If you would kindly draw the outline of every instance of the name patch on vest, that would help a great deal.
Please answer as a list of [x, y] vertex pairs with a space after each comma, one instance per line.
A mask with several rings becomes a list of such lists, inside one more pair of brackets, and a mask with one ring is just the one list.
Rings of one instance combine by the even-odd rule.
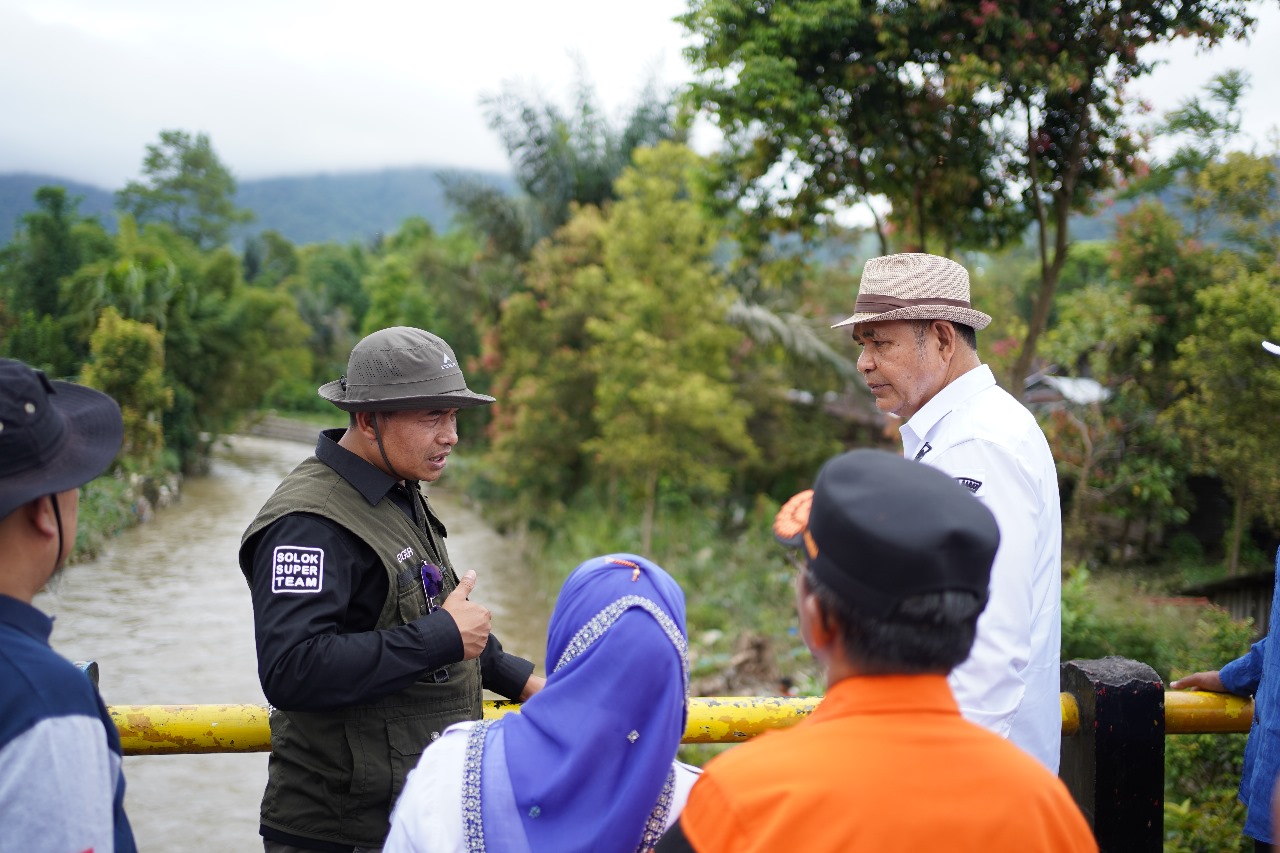
[[982, 481], [967, 477], [956, 477], [957, 482], [972, 492], [976, 493], [982, 485]]
[[274, 549], [272, 564], [272, 593], [317, 593], [322, 590], [323, 578], [324, 549], [296, 546], [278, 546]]

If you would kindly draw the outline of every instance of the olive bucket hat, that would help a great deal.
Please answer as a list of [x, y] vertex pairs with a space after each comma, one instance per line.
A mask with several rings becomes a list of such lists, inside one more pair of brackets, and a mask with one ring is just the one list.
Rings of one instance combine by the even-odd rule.
[[397, 411], [427, 408], [469, 408], [493, 403], [495, 398], [469, 391], [454, 353], [447, 343], [436, 335], [417, 328], [398, 326], [374, 332], [357, 343], [350, 355], [346, 374], [339, 379], [325, 384], [318, 389], [319, 395], [344, 411]]
[[120, 406], [104, 392], [68, 382], [49, 380], [44, 373], [16, 360], [0, 358], [0, 519], [33, 499], [81, 487], [107, 470], [123, 443], [123, 424]]

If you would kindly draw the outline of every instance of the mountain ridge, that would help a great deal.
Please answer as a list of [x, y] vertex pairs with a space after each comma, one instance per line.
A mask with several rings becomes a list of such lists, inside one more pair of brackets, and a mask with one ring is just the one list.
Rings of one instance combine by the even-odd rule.
[[[454, 212], [445, 197], [440, 175], [460, 175], [486, 182], [509, 194], [517, 192], [514, 178], [506, 173], [427, 166], [310, 173], [239, 181], [235, 205], [254, 211], [255, 221], [237, 231], [236, 243], [265, 230], [275, 230], [295, 244], [364, 241], [395, 231], [406, 218], [419, 215], [439, 231], [447, 230]], [[52, 175], [27, 172], [0, 173], [0, 246], [12, 241], [23, 215], [38, 209], [33, 196], [40, 186], [64, 186], [71, 197], [81, 197], [79, 213], [97, 218], [111, 231], [115, 225], [114, 190]]]

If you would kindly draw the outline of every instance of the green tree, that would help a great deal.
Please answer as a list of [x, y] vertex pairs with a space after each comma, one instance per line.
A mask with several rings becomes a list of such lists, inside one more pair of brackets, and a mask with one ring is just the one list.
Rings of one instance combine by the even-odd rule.
[[1242, 119], [1240, 103], [1249, 86], [1248, 75], [1238, 70], [1230, 70], [1214, 77], [1206, 87], [1205, 96], [1184, 99], [1179, 107], [1165, 114], [1155, 133], [1162, 138], [1181, 137], [1182, 142], [1170, 157], [1163, 161], [1153, 163], [1145, 176], [1137, 177], [1126, 194], [1133, 195], [1158, 192], [1180, 184], [1187, 194], [1184, 203], [1193, 213], [1192, 235], [1198, 239], [1203, 238], [1206, 227], [1206, 212], [1211, 202], [1198, 191], [1198, 178], [1210, 165], [1218, 161], [1239, 131]]
[[266, 230], [249, 240], [246, 245], [243, 256], [244, 274], [246, 281], [256, 286], [269, 287], [278, 284], [290, 276], [298, 274], [301, 267], [301, 261], [298, 253], [293, 244], [277, 231]]
[[475, 263], [470, 265], [463, 284], [466, 298], [484, 311], [478, 318], [481, 333], [496, 325], [506, 299], [524, 287], [519, 266], [529, 259], [534, 246], [568, 221], [576, 205], [603, 205], [614, 198], [614, 183], [636, 149], [679, 136], [671, 97], [650, 83], [643, 88], [633, 108], [619, 121], [609, 121], [594, 89], [580, 69], [574, 103], [569, 110], [538, 95], [530, 96], [511, 84], [483, 101], [489, 125], [500, 137], [508, 153], [521, 195], [513, 198], [486, 183], [455, 176], [445, 177], [446, 196], [459, 212], [459, 220], [484, 241]]
[[363, 286], [369, 300], [369, 307], [365, 315], [360, 332], [362, 336], [387, 327], [405, 325], [432, 330], [437, 324], [432, 299], [424, 283], [414, 275], [409, 259], [398, 253], [393, 253], [378, 260], [364, 279]]
[[1229, 575], [1237, 571], [1243, 534], [1250, 520], [1259, 516], [1280, 527], [1280, 468], [1273, 461], [1280, 458], [1280, 432], [1266, 427], [1280, 420], [1280, 373], [1273, 357], [1262, 350], [1259, 341], [1280, 336], [1280, 297], [1269, 275], [1244, 272], [1233, 279], [1198, 292], [1194, 332], [1179, 345], [1175, 371], [1184, 378], [1183, 392], [1165, 415], [1183, 437], [1198, 470], [1218, 476], [1234, 498], [1234, 516], [1227, 546], [1227, 566]]
[[598, 366], [589, 353], [594, 341], [587, 329], [588, 320], [600, 313], [611, 292], [604, 270], [604, 218], [598, 207], [583, 207], [550, 239], [539, 243], [526, 267], [527, 289], [510, 297], [481, 361], [494, 372], [493, 393], [497, 400], [491, 429], [493, 466], [520, 513], [535, 519], [555, 520], [569, 498], [592, 485], [593, 467], [585, 446], [599, 431], [593, 416]]
[[[900, 250], [953, 252], [956, 247], [1000, 243], [1023, 228], [1017, 197], [997, 153], [1003, 138], [992, 103], [980, 90], [945, 70], [945, 49], [931, 32], [939, 4], [818, 2], [796, 4], [747, 2], [743, 0], [697, 0], [680, 20], [697, 40], [685, 53], [700, 76], [687, 97], [691, 106], [706, 113], [725, 135], [727, 146], [716, 170], [724, 197], [751, 211], [753, 220], [766, 232], [805, 225], [858, 205], [871, 215], [882, 255], [896, 242]], [[892, 205], [886, 221], [877, 202], [882, 198]]]
[[193, 136], [183, 130], [161, 131], [159, 143], [148, 145], [143, 164], [144, 181], [131, 181], [116, 195], [116, 205], [122, 211], [130, 214], [140, 223], [151, 221], [165, 222], [176, 232], [203, 248], [211, 248], [227, 242], [233, 226], [252, 220], [251, 212], [235, 207], [233, 200], [236, 190], [236, 180], [214, 152], [207, 134], [199, 133]]
[[1214, 283], [1215, 272], [1223, 262], [1218, 253], [1186, 234], [1181, 223], [1162, 205], [1145, 201], [1117, 222], [1110, 274], [1128, 288], [1132, 301], [1150, 319], [1150, 325], [1140, 338], [1129, 337], [1122, 342], [1098, 340], [1094, 348], [1106, 346], [1112, 357], [1106, 374], [1118, 378], [1132, 377], [1142, 387], [1152, 406], [1162, 410], [1175, 400], [1177, 376], [1172, 367], [1180, 342], [1192, 332], [1197, 312], [1195, 294]]
[[1280, 261], [1280, 171], [1274, 158], [1236, 151], [1229, 153], [1220, 161], [1209, 164], [1197, 178], [1197, 190], [1214, 215], [1214, 223], [1221, 229], [1223, 241], [1248, 268], [1255, 271], [1273, 269]]
[[164, 378], [164, 350], [162, 334], [153, 326], [123, 318], [114, 307], [108, 307], [101, 314], [90, 340], [90, 359], [81, 372], [82, 382], [112, 396], [121, 407], [125, 430], [122, 453], [126, 459], [147, 469], [154, 465], [164, 448], [162, 414], [172, 405], [173, 395]]
[[[1137, 142], [1125, 118], [1124, 98], [1128, 84], [1151, 67], [1138, 53], [1146, 45], [1188, 36], [1204, 43], [1247, 33], [1254, 24], [1246, 2], [1120, 0], [1110, 3], [1050, 0], [1010, 5], [983, 0], [943, 3], [847, 3], [835, 0], [802, 4], [764, 4], [735, 0], [700, 0], [682, 20], [699, 41], [687, 53], [704, 77], [694, 92], [696, 105], [721, 120], [737, 151], [760, 153], [745, 175], [769, 187], [790, 181], [794, 187], [781, 197], [752, 196], [748, 203], [817, 213], [883, 193], [901, 220], [914, 201], [912, 190], [954, 199], [955, 182], [946, 176], [930, 181], [925, 154], [961, 161], [958, 178], [981, 175], [976, 192], [961, 204], [939, 202], [937, 210], [952, 210], [956, 223], [1018, 224], [1004, 188], [1022, 187], [1021, 211], [1035, 226], [1040, 275], [1024, 337], [1008, 383], [1019, 393], [1047, 325], [1058, 281], [1069, 254], [1069, 216], [1087, 207], [1096, 193], [1133, 168]], [[862, 173], [864, 164], [904, 171], [912, 178], [897, 189], [880, 171]], [[853, 119], [872, 127], [863, 137]]]
[[175, 400], [165, 419], [166, 446], [177, 453], [185, 470], [199, 470], [206, 464], [209, 450], [218, 437], [234, 430], [245, 413], [261, 405], [281, 377], [310, 374], [311, 364], [307, 345], [310, 331], [299, 318], [294, 300], [284, 290], [247, 287], [241, 276], [241, 259], [225, 247], [200, 257], [198, 266], [187, 273], [179, 297], [171, 300], [165, 331], [166, 365]]
[[81, 267], [63, 284], [63, 301], [77, 340], [87, 341], [102, 311], [108, 307], [115, 307], [124, 318], [150, 324], [163, 332], [168, 320], [171, 299], [186, 289], [180, 271], [167, 252], [152, 240], [143, 237], [130, 216], [124, 214], [120, 219], [115, 249], [112, 256]]
[[68, 197], [63, 187], [45, 186], [37, 190], [35, 197], [37, 209], [23, 216], [21, 226], [13, 242], [0, 250], [0, 354], [23, 360], [56, 375], [73, 375], [78, 364], [77, 349], [70, 341], [61, 294], [61, 282], [83, 265], [110, 253], [111, 240], [97, 221], [84, 218], [77, 213], [78, 197]]
[[603, 470], [643, 500], [641, 547], [650, 548], [661, 481], [679, 491], [720, 495], [728, 491], [735, 463], [758, 453], [746, 429], [750, 408], [736, 397], [728, 358], [742, 335], [724, 323], [705, 320], [724, 317], [733, 295], [710, 264], [716, 236], [688, 194], [689, 181], [700, 161], [687, 148], [668, 143], [635, 152], [636, 167], [626, 170], [618, 181], [619, 200], [613, 205], [604, 233], [604, 271], [609, 283], [609, 298], [599, 315], [586, 321], [594, 342], [588, 355], [597, 366], [595, 419], [600, 434], [586, 444]]

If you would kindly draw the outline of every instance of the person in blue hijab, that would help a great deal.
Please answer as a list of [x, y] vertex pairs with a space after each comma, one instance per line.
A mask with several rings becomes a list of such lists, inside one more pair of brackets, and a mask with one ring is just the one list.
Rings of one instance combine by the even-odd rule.
[[522, 705], [521, 713], [451, 726], [424, 753], [395, 806], [384, 853], [430, 853], [460, 851], [502, 853], [603, 853], [648, 851], [675, 820], [698, 771], [674, 760], [687, 722], [688, 674], [684, 595], [676, 582], [654, 562], [630, 553], [593, 558], [579, 565], [564, 583], [550, 621], [546, 661], [549, 671], [545, 688]]

